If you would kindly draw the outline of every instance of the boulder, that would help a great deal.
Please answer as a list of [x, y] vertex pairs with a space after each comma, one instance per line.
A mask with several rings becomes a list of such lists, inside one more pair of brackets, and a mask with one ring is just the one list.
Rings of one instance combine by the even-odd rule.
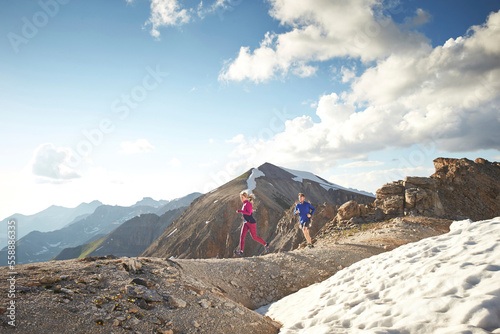
[[374, 203], [376, 207], [380, 209], [385, 215], [390, 216], [399, 216], [403, 214], [404, 210], [405, 192], [405, 188], [401, 181], [396, 181], [385, 185], [376, 192], [376, 199]]
[[336, 219], [339, 221], [348, 220], [355, 217], [360, 217], [361, 214], [360, 205], [356, 202], [352, 200], [347, 202], [340, 206], [337, 213]]
[[444, 215], [443, 207], [438, 195], [437, 183], [435, 179], [424, 177], [407, 177], [404, 182], [405, 192], [405, 196], [404, 211], [405, 215], [416, 215], [440, 217]]

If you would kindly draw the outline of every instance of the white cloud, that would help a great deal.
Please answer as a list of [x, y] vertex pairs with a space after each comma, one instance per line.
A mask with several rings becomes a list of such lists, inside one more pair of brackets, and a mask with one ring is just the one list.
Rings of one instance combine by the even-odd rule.
[[233, 9], [233, 0], [216, 0], [216, 1], [211, 4], [212, 5], [205, 6], [202, 0], [201, 2], [200, 2], [197, 9], [198, 16], [203, 19], [206, 16], [210, 14], [217, 13], [218, 13], [220, 17], [224, 11]]
[[[217, 14], [222, 21], [223, 17], [223, 13], [227, 11], [234, 10], [235, 6], [240, 4], [241, 2], [230, 0], [216, 0], [211, 2], [211, 4], [205, 5], [203, 1], [200, 1], [196, 7], [188, 7], [185, 1], [173, 0], [151, 0], [151, 6], [150, 4], [151, 11], [150, 18], [146, 21], [145, 26], [151, 26], [151, 35], [156, 38], [160, 38], [160, 27], [179, 26], [189, 23], [196, 19], [196, 16], [202, 19], [209, 15]], [[136, 0], [124, 0], [129, 4], [134, 2]]]
[[168, 165], [173, 168], [180, 167], [182, 165], [181, 161], [177, 158], [173, 158], [169, 160]]
[[317, 72], [318, 68], [317, 66], [306, 65], [305, 63], [300, 63], [293, 67], [292, 72], [294, 74], [300, 77], [308, 77], [312, 76]]
[[348, 163], [338, 166], [340, 168], [356, 168], [373, 167], [377, 166], [384, 165], [384, 162], [378, 161], [370, 161], [364, 160], [366, 161], [356, 161]]
[[185, 9], [181, 9], [178, 0], [151, 0], [151, 16], [145, 25], [151, 25], [151, 35], [159, 39], [160, 33], [158, 29], [163, 26], [176, 26], [184, 24], [189, 22], [191, 17], [189, 12]]
[[239, 134], [229, 140], [226, 141], [229, 143], [242, 144], [246, 142], [246, 140], [243, 134]]
[[500, 23], [500, 12], [491, 15], [485, 25], [472, 27], [467, 36], [448, 40], [443, 46], [439, 46], [429, 52], [412, 56], [394, 54], [367, 71], [352, 85], [352, 91], [347, 99], [352, 103], [364, 103], [378, 109], [384, 109], [392, 118], [396, 135], [392, 139], [404, 145], [432, 140], [437, 140], [444, 150], [459, 151], [492, 148], [498, 148], [500, 144], [500, 133], [496, 129], [500, 128], [498, 109], [500, 101]]
[[383, 1], [374, 0], [330, 1], [319, 0], [299, 1], [271, 0], [270, 15], [283, 25], [290, 27], [290, 31], [280, 34], [267, 33], [259, 48], [252, 51], [246, 46], [241, 47], [237, 58], [227, 63], [220, 73], [219, 80], [235, 81], [250, 80], [256, 82], [262, 82], [273, 78], [278, 74], [285, 75], [290, 72], [302, 76], [315, 74], [309, 62], [329, 60], [338, 57], [347, 57], [360, 58], [364, 63], [384, 58], [394, 52], [405, 53], [412, 53], [428, 44], [424, 36], [415, 32], [402, 29], [380, 10]]
[[[341, 94], [325, 94], [319, 99], [316, 114], [319, 118], [319, 122], [306, 115], [287, 121], [285, 130], [267, 141], [254, 143], [245, 151], [253, 154], [240, 154], [238, 149], [233, 153], [251, 166], [264, 161], [271, 161], [284, 165], [291, 165], [301, 161], [313, 161], [317, 166], [334, 164], [339, 159], [365, 159], [367, 153], [391, 147], [397, 149], [406, 148], [416, 144], [435, 144], [441, 150], [452, 152], [472, 151], [482, 149], [498, 149], [500, 145], [500, 66], [500, 12], [491, 14], [484, 25], [472, 27], [466, 36], [448, 40], [444, 45], [435, 48], [425, 47], [417, 49], [412, 53], [394, 52], [379, 61], [353, 80], [350, 90]], [[303, 15], [294, 20], [292, 13], [280, 13], [283, 22], [299, 25], [303, 22], [316, 21], [316, 16], [312, 13], [308, 16]], [[248, 55], [253, 61], [262, 48]], [[299, 2], [296, 6], [302, 8], [306, 2]], [[237, 64], [243, 58], [238, 58], [232, 65]], [[258, 81], [267, 76], [260, 76]]]
[[375, 193], [379, 189], [385, 184], [398, 180], [402, 180], [407, 176], [413, 176], [428, 177], [434, 173], [434, 169], [422, 167], [403, 168], [392, 168], [384, 170], [376, 170], [368, 172], [347, 174], [341, 174], [333, 175], [328, 178], [329, 181], [346, 187]]
[[146, 153], [154, 150], [154, 147], [145, 139], [138, 139], [134, 142], [123, 142], [120, 144], [121, 148], [120, 153], [129, 155], [132, 154]]
[[40, 145], [35, 151], [31, 164], [33, 174], [40, 177], [49, 182], [53, 182], [64, 181], [72, 179], [79, 178], [80, 174], [75, 170], [67, 166], [71, 156], [71, 151], [69, 148], [61, 147], [56, 147], [50, 143]]
[[342, 66], [341, 70], [342, 78], [342, 82], [345, 83], [352, 81], [356, 76], [356, 71], [355, 67], [351, 68], [346, 67]]
[[420, 26], [430, 21], [432, 16], [431, 15], [431, 14], [422, 9], [418, 8], [420, 9], [417, 9], [414, 17], [407, 18], [405, 21], [404, 27], [408, 28], [412, 28]]

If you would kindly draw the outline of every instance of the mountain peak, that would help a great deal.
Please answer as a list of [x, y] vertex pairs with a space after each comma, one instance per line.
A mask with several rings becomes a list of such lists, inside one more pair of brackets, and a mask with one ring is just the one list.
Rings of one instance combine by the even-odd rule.
[[289, 179], [294, 177], [294, 175], [288, 172], [285, 168], [266, 162], [257, 168], [259, 170], [267, 176], [267, 177], [279, 179]]
[[252, 191], [256, 188], [256, 178], [263, 176], [275, 179], [284, 179], [288, 180], [291, 179], [301, 183], [305, 180], [309, 180], [317, 183], [325, 189], [340, 190], [344, 190], [354, 192], [365, 196], [376, 197], [372, 194], [364, 191], [360, 191], [356, 189], [346, 188], [333, 183], [326, 180], [310, 172], [295, 170], [282, 167], [266, 162], [257, 168], [253, 168], [247, 181], [249, 190]]
[[135, 203], [133, 206], [145, 206], [156, 207], [154, 208], [160, 207], [168, 203], [170, 201], [165, 200], [161, 200], [157, 201], [150, 197], [144, 197], [143, 199]]
[[94, 200], [88, 203], [81, 203], [81, 204], [77, 206], [77, 208], [90, 207], [96, 207], [104, 204], [98, 200]]

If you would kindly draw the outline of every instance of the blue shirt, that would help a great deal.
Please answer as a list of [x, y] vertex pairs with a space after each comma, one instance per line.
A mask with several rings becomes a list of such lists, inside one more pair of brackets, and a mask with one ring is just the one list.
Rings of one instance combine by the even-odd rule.
[[307, 214], [311, 214], [311, 215], [315, 212], [315, 208], [308, 202], [304, 201], [303, 203], [298, 203], [295, 208], [294, 213], [295, 215], [297, 210], [299, 211], [300, 220], [301, 224], [309, 221], [310, 219], [307, 215]]

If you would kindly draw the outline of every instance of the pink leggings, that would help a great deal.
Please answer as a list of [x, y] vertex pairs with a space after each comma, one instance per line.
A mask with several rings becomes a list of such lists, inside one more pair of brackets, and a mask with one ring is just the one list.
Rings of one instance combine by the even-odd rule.
[[256, 241], [264, 245], [266, 245], [266, 243], [263, 239], [258, 236], [257, 237], [257, 232], [256, 225], [245, 221], [242, 227], [240, 239], [240, 247], [241, 251], [243, 251], [245, 243], [245, 238], [248, 231], [250, 231], [251, 237]]

